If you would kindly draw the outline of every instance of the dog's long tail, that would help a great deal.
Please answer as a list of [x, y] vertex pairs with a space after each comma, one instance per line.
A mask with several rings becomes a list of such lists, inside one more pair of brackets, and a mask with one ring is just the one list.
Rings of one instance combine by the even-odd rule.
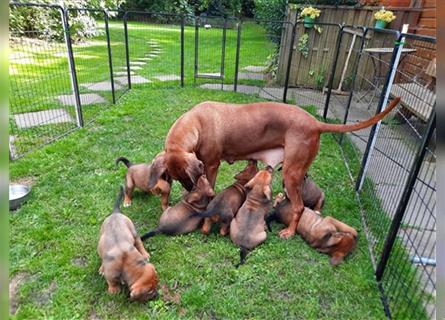
[[272, 231], [271, 226], [271, 222], [276, 221], [277, 219], [276, 209], [274, 208], [269, 214], [266, 218], [265, 220], [267, 227], [270, 233]]
[[355, 131], [368, 127], [375, 124], [382, 119], [397, 106], [401, 98], [396, 96], [390, 103], [385, 109], [385, 110], [381, 112], [373, 117], [367, 120], [363, 121], [353, 124], [332, 124], [321, 122], [318, 123], [318, 128], [321, 133], [326, 132], [336, 132], [341, 133]]
[[212, 216], [218, 213], [219, 211], [219, 210], [215, 208], [212, 208], [208, 210], [203, 212], [195, 212], [191, 215], [195, 217], [200, 217], [207, 218]]
[[123, 162], [126, 166], [128, 168], [129, 168], [133, 165], [127, 158], [123, 157], [120, 157], [115, 160], [116, 167], [117, 166], [119, 162]]
[[124, 188], [121, 184], [119, 193], [114, 205], [113, 209], [113, 213], [119, 213], [120, 211], [120, 206], [122, 202], [124, 194]]
[[148, 232], [141, 236], [141, 240], [144, 241], [149, 238], [154, 236], [160, 233], [160, 229], [158, 228], [156, 228]]

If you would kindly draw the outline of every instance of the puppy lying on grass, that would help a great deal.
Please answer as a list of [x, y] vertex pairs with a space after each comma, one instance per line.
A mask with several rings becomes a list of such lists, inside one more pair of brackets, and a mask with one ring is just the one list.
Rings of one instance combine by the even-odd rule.
[[273, 169], [269, 166], [264, 170], [259, 171], [245, 186], [248, 191], [247, 198], [230, 224], [230, 236], [232, 241], [240, 247], [240, 262], [235, 266], [238, 267], [244, 264], [247, 254], [256, 247], [266, 240], [267, 235], [265, 229], [265, 218], [270, 208], [272, 195], [271, 186]]
[[132, 194], [135, 188], [136, 187], [145, 192], [161, 196], [161, 206], [162, 210], [166, 210], [168, 206], [170, 192], [171, 190], [171, 179], [165, 175], [158, 179], [156, 184], [152, 189], [148, 188], [148, 182], [151, 170], [151, 164], [147, 164], [143, 163], [139, 164], [134, 164], [130, 162], [127, 158], [123, 157], [116, 158], [116, 166], [120, 162], [124, 163], [127, 168], [128, 168], [125, 179], [125, 192], [124, 207], [130, 207], [132, 199]]
[[212, 225], [212, 224], [220, 222], [221, 226], [219, 232], [223, 237], [229, 233], [230, 224], [232, 220], [245, 200], [246, 198], [246, 190], [244, 186], [247, 182], [253, 178], [258, 171], [256, 160], [250, 160], [244, 170], [239, 173], [235, 176], [236, 182], [219, 193], [216, 196], [209, 204], [206, 211], [196, 215], [205, 218], [201, 231], [204, 234], [209, 235]]
[[[297, 228], [297, 233], [312, 247], [323, 253], [327, 254], [331, 257], [330, 262], [333, 266], [342, 263], [344, 258], [353, 250], [356, 245], [358, 232], [353, 228], [338, 220], [332, 217], [322, 217], [318, 211], [314, 211], [307, 207], [305, 207]], [[266, 220], [269, 231], [271, 230], [270, 225], [271, 221], [276, 220], [286, 225], [290, 224], [292, 217], [292, 210], [290, 201], [286, 197], [280, 194], [275, 201], [275, 207], [272, 213]]]
[[205, 175], [201, 175], [198, 179], [196, 183], [190, 192], [184, 196], [182, 200], [175, 206], [167, 208], [160, 217], [160, 221], [158, 227], [142, 236], [141, 239], [144, 240], [159, 233], [163, 233], [169, 235], [178, 235], [192, 232], [197, 229], [202, 220], [203, 219], [195, 214], [204, 211], [210, 201], [215, 195], [215, 194]]
[[119, 292], [121, 283], [125, 283], [129, 286], [131, 300], [145, 301], [150, 299], [154, 299], [157, 295], [158, 277], [155, 268], [152, 264], [147, 262], [149, 255], [145, 249], [141, 240], [137, 233], [133, 223], [129, 218], [120, 212], [120, 206], [124, 193], [123, 187], [121, 187], [119, 195], [114, 207], [112, 214], [105, 219], [101, 227], [99, 241], [97, 250], [102, 262], [99, 273], [104, 276], [108, 284], [108, 292], [113, 294]]

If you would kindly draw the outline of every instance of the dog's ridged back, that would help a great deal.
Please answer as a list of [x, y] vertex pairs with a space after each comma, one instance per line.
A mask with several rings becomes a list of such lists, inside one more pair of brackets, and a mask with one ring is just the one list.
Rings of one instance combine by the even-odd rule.
[[120, 213], [120, 206], [122, 202], [124, 195], [124, 187], [122, 186], [120, 186], [120, 190], [117, 198], [113, 209], [113, 213]]

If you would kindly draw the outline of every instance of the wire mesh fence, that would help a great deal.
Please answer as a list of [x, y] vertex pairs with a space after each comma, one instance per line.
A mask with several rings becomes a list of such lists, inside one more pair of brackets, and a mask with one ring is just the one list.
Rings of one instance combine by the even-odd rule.
[[[348, 38], [340, 47], [351, 47], [352, 68], [343, 66], [346, 75], [351, 74], [351, 85], [340, 84], [336, 92], [331, 93], [328, 112], [331, 117], [345, 123], [350, 123], [367, 118], [379, 111], [385, 102], [384, 96], [391, 98], [401, 95], [400, 107], [385, 118], [381, 125], [367, 130], [338, 137], [352, 179], [356, 184], [358, 198], [361, 206], [362, 220], [367, 235], [369, 248], [385, 303], [387, 314], [396, 319], [434, 318], [435, 278], [435, 168], [434, 137], [431, 133], [435, 128], [434, 116], [435, 98], [434, 74], [431, 66], [435, 52], [434, 39], [412, 35], [401, 35], [397, 32], [369, 29], [363, 31], [362, 45], [355, 47]], [[336, 65], [333, 70], [341, 73], [342, 66]], [[419, 156], [419, 152], [424, 149], [426, 156]], [[394, 82], [391, 87], [386, 86], [389, 80]], [[428, 136], [426, 149], [423, 144]], [[391, 69], [395, 71], [391, 80]], [[421, 169], [415, 173], [416, 165]], [[414, 179], [415, 183], [409, 184]]]
[[44, 25], [39, 24], [25, 25], [18, 30], [10, 31], [9, 44], [10, 51], [9, 62], [10, 96], [9, 131], [9, 140], [10, 158], [14, 159], [40, 146], [46, 144], [71, 131], [76, 128], [76, 111], [74, 107], [66, 103], [64, 96], [72, 96], [72, 84], [70, 74], [68, 51], [63, 36], [64, 25], [62, 8], [55, 6], [24, 6], [11, 4], [10, 9], [12, 14], [20, 10], [24, 14], [36, 16], [56, 16], [54, 28], [62, 31], [58, 34], [50, 34]]
[[[388, 99], [401, 96], [400, 106], [379, 125], [362, 131], [337, 136], [351, 179], [355, 182], [370, 253], [388, 315], [400, 319], [431, 318], [434, 313], [435, 283], [435, 150], [434, 146], [435, 88], [435, 39], [386, 30], [326, 23], [306, 25], [295, 18], [295, 22], [252, 20], [241, 21], [235, 18], [177, 15], [130, 11], [124, 12], [79, 8], [64, 9], [56, 6], [11, 6], [11, 10], [41, 10], [47, 14], [58, 15], [63, 37], [49, 37], [46, 28], [27, 28], [10, 34], [10, 63], [11, 109], [9, 122], [10, 132], [10, 155], [15, 158], [70, 131], [96, 118], [101, 110], [115, 102], [130, 88], [152, 89], [185, 86], [195, 86], [205, 89], [232, 91], [278, 101], [289, 101], [301, 106], [315, 106], [318, 112], [337, 122], [350, 123], [369, 118], [384, 107]], [[95, 24], [94, 33], [85, 40], [77, 39], [75, 25], [79, 12], [88, 12]]]

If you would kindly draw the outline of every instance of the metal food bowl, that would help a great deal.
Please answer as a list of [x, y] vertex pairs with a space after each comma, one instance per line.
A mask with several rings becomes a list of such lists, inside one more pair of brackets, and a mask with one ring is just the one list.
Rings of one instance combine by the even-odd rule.
[[27, 199], [28, 198], [31, 191], [31, 187], [23, 185], [17, 184], [11, 184], [13, 185], [9, 185], [9, 209], [11, 210], [15, 210], [19, 208]]

